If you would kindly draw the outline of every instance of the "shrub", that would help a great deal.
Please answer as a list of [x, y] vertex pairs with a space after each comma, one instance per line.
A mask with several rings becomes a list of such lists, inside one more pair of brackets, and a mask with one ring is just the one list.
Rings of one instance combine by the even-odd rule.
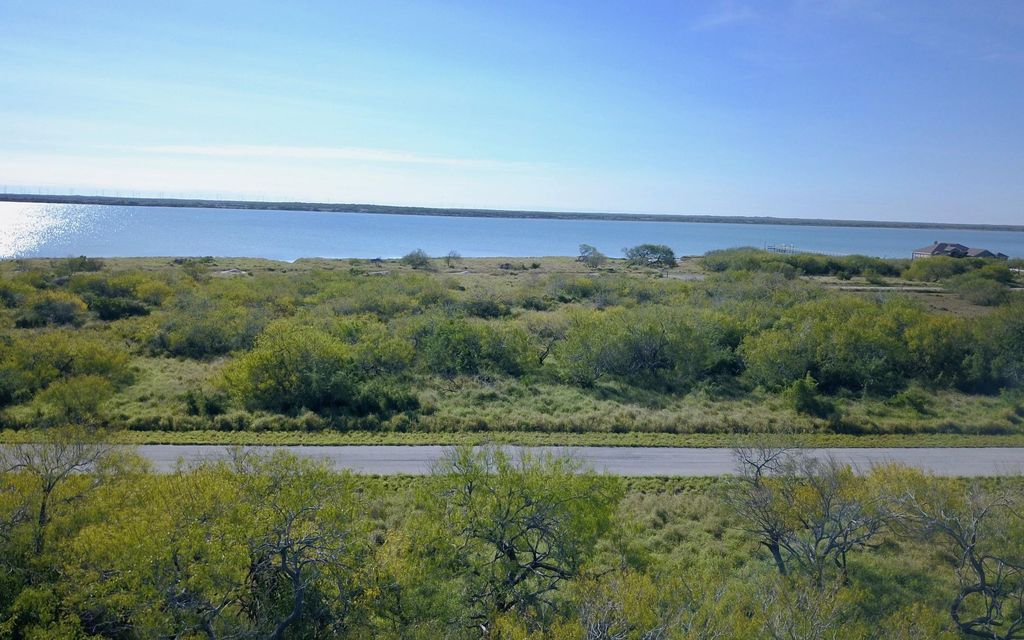
[[770, 388], [780, 388], [810, 373], [824, 390], [833, 391], [842, 388], [858, 391], [891, 392], [900, 387], [913, 367], [904, 334], [905, 330], [923, 318], [923, 312], [896, 299], [880, 303], [871, 302], [850, 296], [838, 296], [796, 306], [785, 313], [772, 329], [745, 337], [741, 349], [749, 379]]
[[920, 414], [929, 414], [932, 396], [931, 396], [920, 388], [912, 387], [894, 395], [887, 402], [890, 406], [908, 408]]
[[90, 310], [94, 311], [101, 320], [110, 321], [128, 317], [148, 315], [150, 311], [148, 307], [140, 301], [124, 298], [115, 298], [98, 296], [91, 299], [89, 303]]
[[132, 378], [128, 354], [108, 341], [64, 331], [54, 331], [15, 341], [0, 348], [0, 405], [28, 400], [35, 392], [61, 379], [79, 376], [98, 376], [109, 380], [114, 385], [128, 384]]
[[766, 251], [748, 247], [707, 252], [702, 259], [703, 266], [709, 270], [721, 272], [726, 270], [780, 272], [788, 274], [798, 273], [815, 276], [834, 275], [846, 281], [855, 275], [899, 276], [906, 267], [906, 261], [885, 259], [859, 255], [839, 256], [826, 256], [808, 253], [785, 254]]
[[15, 308], [22, 304], [25, 300], [29, 298], [33, 292], [32, 287], [13, 281], [0, 279], [0, 307]]
[[529, 334], [519, 326], [497, 326], [485, 324], [479, 328], [481, 332], [482, 359], [486, 367], [510, 375], [518, 376], [533, 368], [535, 361], [533, 349]]
[[835, 404], [819, 396], [817, 383], [809, 373], [794, 382], [784, 391], [783, 397], [796, 412], [824, 419], [835, 412]]
[[67, 282], [68, 289], [86, 299], [92, 296], [127, 298], [134, 296], [136, 283], [135, 279], [123, 276], [111, 276], [107, 274], [90, 273], [73, 275]]
[[995, 306], [1005, 303], [1010, 296], [1008, 287], [1004, 284], [982, 270], [978, 270], [959, 275], [951, 278], [946, 282], [946, 287], [955, 292], [963, 299], [974, 304], [985, 306]]
[[228, 408], [228, 396], [222, 391], [206, 391], [202, 389], [190, 389], [184, 394], [183, 399], [186, 405], [186, 410], [189, 415], [196, 416], [217, 416], [225, 413]]
[[717, 360], [710, 334], [697, 330], [694, 318], [669, 308], [657, 307], [651, 309], [617, 310], [573, 314], [564, 340], [557, 345], [556, 352], [564, 377], [570, 381], [583, 386], [591, 385], [605, 375], [616, 376], [635, 386], [662, 385], [681, 387], [691, 384]]
[[569, 316], [569, 325], [565, 332], [565, 338], [556, 344], [555, 351], [562, 375], [568, 381], [581, 386], [591, 386], [614, 367], [615, 354], [615, 340], [607, 328], [607, 322], [596, 312], [575, 312]]
[[21, 314], [16, 319], [16, 326], [24, 328], [29, 327], [38, 327], [52, 324], [59, 325], [70, 325], [79, 326], [84, 320], [84, 315], [87, 308], [82, 299], [75, 295], [64, 291], [45, 291], [32, 295]]
[[590, 268], [597, 268], [601, 266], [607, 261], [607, 257], [594, 246], [587, 244], [580, 244], [578, 261], [583, 263]]
[[408, 253], [401, 258], [402, 263], [415, 269], [428, 269], [431, 265], [429, 256], [422, 249], [417, 249], [409, 253]]
[[68, 275], [78, 272], [94, 272], [102, 270], [105, 266], [102, 260], [91, 258], [84, 256], [80, 256], [75, 258], [69, 258], [52, 262], [54, 272], [60, 275]]
[[403, 372], [412, 364], [415, 355], [411, 344], [406, 340], [391, 334], [385, 324], [372, 315], [363, 315], [340, 318], [328, 330], [348, 345], [355, 365], [364, 376], [391, 375]]
[[56, 381], [38, 394], [35, 400], [40, 404], [48, 407], [56, 419], [64, 423], [88, 421], [96, 418], [100, 412], [100, 407], [114, 394], [114, 387], [106, 378], [95, 375], [83, 375]]
[[976, 343], [965, 320], [945, 315], [933, 315], [924, 318], [906, 329], [904, 336], [907, 344], [915, 376], [930, 384], [953, 385], [963, 381], [967, 361]]
[[377, 414], [386, 416], [397, 413], [415, 411], [420, 405], [418, 397], [408, 386], [397, 381], [381, 377], [377, 377], [369, 380], [360, 386], [354, 399], [352, 408], [354, 413], [361, 415]]
[[173, 294], [173, 290], [167, 283], [156, 280], [148, 280], [139, 283], [135, 289], [135, 294], [137, 298], [151, 305], [160, 305]]
[[482, 352], [481, 332], [464, 318], [430, 318], [414, 333], [413, 342], [416, 353], [427, 370], [433, 373], [449, 378], [462, 374], [475, 374], [479, 370]]
[[937, 256], [929, 258], [913, 260], [908, 269], [904, 272], [903, 277], [909, 280], [929, 282], [936, 282], [947, 279], [983, 265], [984, 261], [979, 259], [959, 258], [954, 258], [946, 256]]
[[153, 350], [166, 352], [171, 355], [200, 359], [206, 359], [249, 347], [265, 322], [264, 314], [257, 310], [245, 308], [222, 300], [215, 300], [200, 294], [186, 294], [179, 299], [163, 324], [151, 340], [150, 346]]
[[296, 413], [303, 409], [315, 411], [340, 410], [350, 406], [355, 395], [355, 370], [348, 347], [322, 330], [282, 322], [272, 324], [259, 336], [253, 349], [230, 364], [223, 373], [230, 394], [250, 409], [261, 409], [283, 413]]
[[863, 274], [867, 282], [873, 285], [878, 286], [886, 286], [888, 283], [886, 279], [880, 274], [873, 270], [867, 270]]
[[1018, 301], [1000, 308], [975, 323], [975, 335], [978, 346], [976, 351], [971, 356], [971, 375], [975, 385], [993, 390], [1003, 386], [1015, 387], [1024, 384], [1024, 302]]
[[475, 297], [461, 303], [462, 308], [467, 315], [482, 318], [498, 318], [509, 314], [510, 310], [507, 305], [492, 298], [482, 297]]
[[182, 272], [189, 279], [196, 283], [203, 283], [207, 282], [211, 279], [208, 266], [213, 262], [212, 258], [177, 258], [174, 262], [181, 266]]

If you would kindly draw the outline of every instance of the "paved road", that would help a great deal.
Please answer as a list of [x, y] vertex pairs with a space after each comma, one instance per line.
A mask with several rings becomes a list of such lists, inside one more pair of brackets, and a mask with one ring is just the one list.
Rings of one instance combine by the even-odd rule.
[[[831, 456], [863, 471], [878, 463], [897, 462], [947, 476], [1024, 475], [1024, 448], [831, 448], [807, 450], [812, 456]], [[731, 450], [722, 448], [540, 447], [530, 447], [533, 452], [551, 451], [576, 457], [595, 470], [625, 476], [715, 476], [729, 474], [735, 472], [735, 463]], [[449, 448], [441, 446], [294, 446], [285, 448], [300, 456], [329, 460], [335, 468], [370, 474], [424, 474]], [[144, 445], [136, 449], [151, 461], [158, 471], [172, 471], [180, 461], [189, 462], [225, 456], [225, 447], [190, 445]], [[253, 447], [261, 452], [274, 447]]]

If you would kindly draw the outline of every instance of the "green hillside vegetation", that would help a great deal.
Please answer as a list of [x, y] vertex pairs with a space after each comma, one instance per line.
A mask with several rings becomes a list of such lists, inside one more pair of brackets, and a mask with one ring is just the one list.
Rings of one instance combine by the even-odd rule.
[[431, 258], [416, 250], [400, 261], [302, 260], [292, 263], [247, 259], [89, 259], [5, 261], [0, 264], [0, 417], [6, 429], [46, 428], [71, 422], [138, 431], [473, 433], [507, 432], [701, 434], [751, 433], [1020, 435], [1024, 418], [1024, 298], [1007, 261], [934, 259], [914, 261], [776, 254], [750, 249], [723, 250], [677, 264], [660, 244], [634, 247], [629, 260], [610, 259], [586, 244], [579, 258], [498, 259]]
[[817, 639], [1019, 638], [1024, 618], [1022, 483], [1017, 479], [969, 481], [931, 478], [899, 467], [879, 467], [862, 477], [833, 462], [811, 460], [784, 450], [755, 448], [738, 451], [738, 475], [720, 479], [620, 479], [582, 471], [570, 459], [511, 458], [497, 449], [455, 450], [428, 478], [351, 476], [281, 453], [263, 456], [239, 448], [223, 461], [209, 461], [166, 474], [151, 474], [131, 452], [97, 443], [82, 431], [52, 432], [46, 444], [7, 448], [0, 459], [0, 636], [15, 638], [362, 638], [649, 639], [772, 638]]

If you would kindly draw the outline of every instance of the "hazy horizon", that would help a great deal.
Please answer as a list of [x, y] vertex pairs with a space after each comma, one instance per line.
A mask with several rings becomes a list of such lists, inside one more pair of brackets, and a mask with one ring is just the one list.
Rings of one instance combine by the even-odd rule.
[[161, 197], [248, 199], [520, 210], [838, 219], [1019, 225], [1024, 209], [1024, 5], [1017, 3], [814, 1], [751, 3], [725, 0], [701, 5], [598, 3], [585, 6], [531, 2], [511, 4], [400, 2], [289, 5], [174, 3], [174, 8], [112, 3], [4, 3], [0, 15], [0, 186], [13, 190]]

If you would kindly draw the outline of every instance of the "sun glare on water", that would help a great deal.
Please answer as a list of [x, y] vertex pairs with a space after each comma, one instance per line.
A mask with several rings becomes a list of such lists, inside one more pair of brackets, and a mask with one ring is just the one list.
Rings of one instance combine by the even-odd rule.
[[79, 216], [74, 215], [70, 208], [58, 205], [23, 203], [0, 203], [0, 259], [9, 259], [30, 255], [43, 244], [57, 236], [74, 230], [80, 226]]

